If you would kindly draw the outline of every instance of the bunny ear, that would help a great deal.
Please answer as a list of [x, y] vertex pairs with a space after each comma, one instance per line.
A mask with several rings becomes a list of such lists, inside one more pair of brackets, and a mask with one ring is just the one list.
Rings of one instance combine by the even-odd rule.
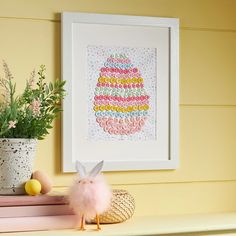
[[79, 172], [80, 177], [81, 179], [86, 177], [86, 171], [84, 166], [77, 160], [76, 161], [76, 171]]
[[90, 170], [89, 177], [95, 177], [101, 172], [103, 165], [104, 161], [99, 162], [91, 171]]

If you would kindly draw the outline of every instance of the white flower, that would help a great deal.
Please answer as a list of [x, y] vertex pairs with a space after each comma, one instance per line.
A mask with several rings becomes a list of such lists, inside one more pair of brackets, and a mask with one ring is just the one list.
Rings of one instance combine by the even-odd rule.
[[14, 128], [16, 128], [16, 126], [15, 126], [17, 122], [18, 121], [14, 121], [10, 120], [8, 123], [8, 127], [9, 129]]

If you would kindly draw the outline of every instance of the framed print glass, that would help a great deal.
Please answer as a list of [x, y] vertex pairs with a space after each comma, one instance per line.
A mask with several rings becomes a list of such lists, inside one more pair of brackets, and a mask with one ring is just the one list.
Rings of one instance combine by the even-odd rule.
[[173, 169], [178, 166], [179, 116], [178, 112], [179, 92], [178, 58], [179, 40], [179, 19], [169, 18], [78, 13], [63, 12], [62, 17], [62, 75], [66, 83], [67, 96], [63, 104], [63, 133], [62, 137], [63, 151], [63, 172], [75, 172], [75, 160], [80, 161], [88, 167], [93, 166], [96, 161], [104, 160], [104, 171], [137, 170]]

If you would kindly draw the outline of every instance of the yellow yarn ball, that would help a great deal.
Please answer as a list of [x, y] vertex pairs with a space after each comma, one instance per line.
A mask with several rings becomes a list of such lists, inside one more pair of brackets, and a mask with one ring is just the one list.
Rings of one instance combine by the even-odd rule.
[[34, 196], [40, 194], [41, 190], [41, 185], [39, 181], [35, 179], [30, 179], [30, 180], [26, 182], [25, 186], [25, 190], [28, 195]]

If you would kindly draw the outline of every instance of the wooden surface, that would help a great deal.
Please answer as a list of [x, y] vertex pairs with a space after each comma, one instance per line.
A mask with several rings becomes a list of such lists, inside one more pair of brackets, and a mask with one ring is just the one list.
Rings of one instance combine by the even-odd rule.
[[141, 217], [135, 217], [123, 223], [117, 224], [106, 225], [102, 225], [102, 231], [96, 232], [96, 225], [86, 225], [87, 230], [83, 232], [73, 229], [63, 230], [49, 231], [31, 232], [27, 232], [0, 234], [3, 236], [16, 236], [23, 235], [30, 236], [30, 235], [34, 236], [38, 235], [49, 236], [54, 235], [61, 236], [68, 235], [66, 236], [83, 235], [97, 235], [110, 236], [114, 235], [119, 236], [135, 235], [133, 236], [156, 235], [172, 234], [187, 235], [227, 235], [227, 233], [236, 233], [236, 213], [223, 213], [219, 214], [210, 214], [188, 215], [177, 216]]

